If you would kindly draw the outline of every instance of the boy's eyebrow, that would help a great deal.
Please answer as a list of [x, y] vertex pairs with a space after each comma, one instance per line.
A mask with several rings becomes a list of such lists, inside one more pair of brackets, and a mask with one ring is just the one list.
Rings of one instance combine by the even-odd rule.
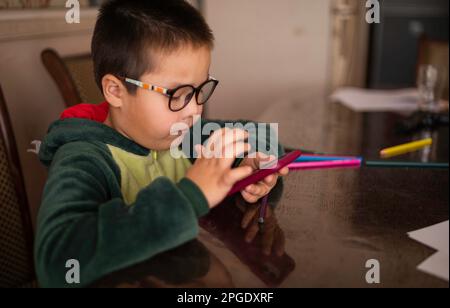
[[185, 84], [178, 82], [174, 83], [169, 85], [171, 86], [168, 88], [173, 89], [174, 89], [183, 85], [185, 85]]
[[[169, 89], [174, 89], [178, 87], [186, 85], [191, 85], [189, 84], [177, 82], [172, 83], [174, 84], [168, 84], [170, 85]], [[211, 75], [208, 73], [206, 77], [202, 82], [197, 85], [198, 86], [209, 79]], [[194, 86], [196, 86], [195, 84]]]

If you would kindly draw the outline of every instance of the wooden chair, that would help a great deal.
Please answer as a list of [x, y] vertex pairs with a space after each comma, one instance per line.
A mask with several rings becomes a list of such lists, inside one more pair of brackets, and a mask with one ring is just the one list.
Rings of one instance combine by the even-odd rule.
[[0, 288], [9, 287], [28, 287], [37, 286], [33, 262], [33, 234], [29, 207], [20, 163], [15, 140], [5, 100], [0, 86]]
[[53, 49], [45, 49], [41, 54], [41, 59], [44, 65], [56, 84], [64, 99], [66, 106], [70, 107], [80, 103], [86, 103], [97, 104], [104, 101], [103, 95], [98, 88], [95, 81], [93, 69], [93, 64], [90, 54], [61, 58], [59, 54]]

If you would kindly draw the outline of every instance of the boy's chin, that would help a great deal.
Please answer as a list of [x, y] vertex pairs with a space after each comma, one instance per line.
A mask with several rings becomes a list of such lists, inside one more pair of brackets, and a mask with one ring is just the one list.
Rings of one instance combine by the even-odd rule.
[[182, 135], [178, 136], [172, 136], [171, 135], [172, 139], [169, 145], [168, 144], [168, 148], [177, 147], [179, 147], [182, 143], [184, 139], [185, 135]]

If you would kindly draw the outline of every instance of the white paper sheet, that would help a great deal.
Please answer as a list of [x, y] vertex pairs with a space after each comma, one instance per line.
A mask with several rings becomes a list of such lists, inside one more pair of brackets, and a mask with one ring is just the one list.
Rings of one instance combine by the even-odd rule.
[[330, 98], [332, 102], [339, 102], [351, 109], [357, 112], [392, 112], [411, 113], [418, 110], [419, 97], [418, 90], [413, 88], [409, 89], [393, 90], [374, 90], [348, 87], [346, 88], [340, 88], [333, 93]]
[[449, 255], [444, 253], [438, 252], [426, 260], [418, 266], [419, 270], [447, 281], [449, 281]]
[[449, 220], [429, 227], [408, 233], [408, 236], [417, 241], [425, 245], [438, 251], [438, 252], [433, 255], [418, 266], [418, 269], [424, 272], [442, 279], [449, 281]]
[[444, 253], [449, 254], [449, 221], [447, 221], [442, 223], [438, 224], [419, 230], [408, 233], [409, 237], [430, 247]]

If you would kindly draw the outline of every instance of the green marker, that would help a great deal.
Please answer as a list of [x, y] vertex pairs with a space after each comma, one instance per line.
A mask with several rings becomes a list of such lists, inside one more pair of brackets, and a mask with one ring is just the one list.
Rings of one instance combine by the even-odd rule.
[[426, 169], [448, 169], [449, 167], [449, 163], [425, 163], [417, 162], [383, 161], [366, 161], [364, 165], [368, 167], [379, 168], [416, 168], [421, 169], [419, 168]]

